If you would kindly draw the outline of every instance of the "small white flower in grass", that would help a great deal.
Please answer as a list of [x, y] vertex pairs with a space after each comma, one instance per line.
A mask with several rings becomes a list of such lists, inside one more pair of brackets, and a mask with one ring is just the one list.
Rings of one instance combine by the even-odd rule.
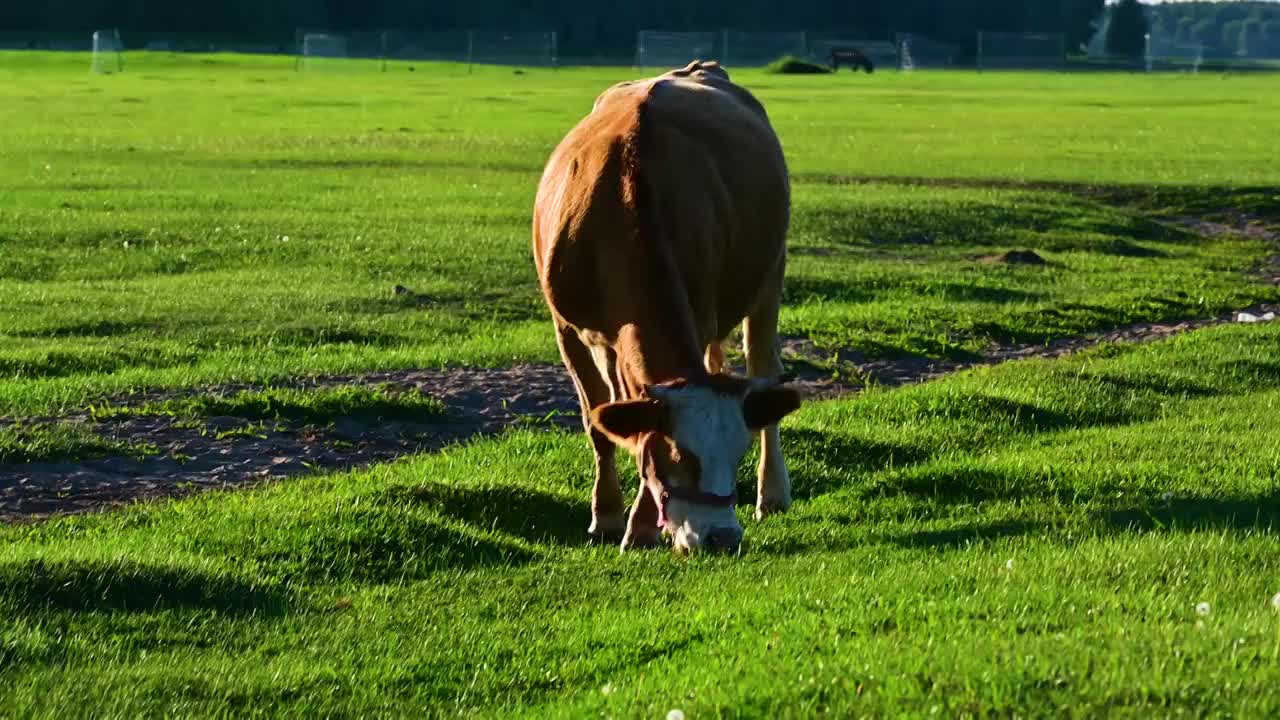
[[290, 238], [288, 235], [284, 235], [280, 238], [282, 242], [289, 242]]
[[1199, 602], [1195, 607], [1196, 613], [1200, 616], [1207, 616], [1210, 614], [1211, 610], [1210, 604], [1207, 602]]
[[678, 709], [673, 709], [668, 712], [666, 716], [666, 720], [685, 720], [685, 715], [682, 710]]
[[1277, 593], [1271, 600], [1271, 605], [1275, 611], [1280, 612], [1280, 593]]
[[610, 695], [615, 691], [615, 687], [611, 683], [607, 683], [601, 687], [601, 693], [605, 695]]
[[1014, 560], [1011, 558], [1006, 560], [1005, 567], [1007, 571], [1012, 571], [1014, 566]]

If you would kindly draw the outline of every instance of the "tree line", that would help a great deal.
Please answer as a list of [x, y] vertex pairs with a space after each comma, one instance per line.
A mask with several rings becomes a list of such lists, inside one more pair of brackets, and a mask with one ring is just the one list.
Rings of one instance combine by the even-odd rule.
[[977, 30], [1064, 33], [1069, 48], [1077, 48], [1094, 36], [1096, 20], [1103, 14], [1105, 0], [795, 0], [785, 3], [762, 0], [651, 0], [635, 3], [603, 3], [585, 0], [494, 0], [459, 2], [432, 0], [209, 0], [199, 3], [168, 0], [18, 0], [0, 3], [0, 30], [54, 32], [86, 31], [115, 26], [127, 36], [170, 32], [216, 34], [262, 40], [291, 39], [297, 27], [339, 30], [394, 29], [440, 30], [474, 28], [557, 30], [562, 56], [625, 56], [633, 51], [637, 30], [701, 30], [727, 28], [743, 30], [856, 30], [871, 36], [887, 37], [894, 32], [913, 32], [962, 46], [972, 46]]
[[1162, 3], [1148, 9], [1148, 24], [1152, 36], [1163, 41], [1184, 46], [1202, 46], [1209, 55], [1226, 55], [1247, 56], [1280, 54], [1280, 4], [1259, 2], [1224, 3], [1202, 2]]

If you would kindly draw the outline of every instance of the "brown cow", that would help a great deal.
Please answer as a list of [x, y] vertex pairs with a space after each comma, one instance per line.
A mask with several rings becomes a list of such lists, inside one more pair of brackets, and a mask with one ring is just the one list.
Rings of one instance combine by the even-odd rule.
[[[800, 405], [799, 393], [783, 385], [776, 330], [785, 264], [785, 239], [789, 218], [789, 180], [782, 151], [762, 106], [715, 62], [696, 62], [658, 77], [618, 84], [598, 96], [592, 111], [566, 136], [549, 159], [539, 187], [533, 219], [533, 252], [542, 290], [554, 319], [561, 354], [577, 388], [596, 463], [590, 533], [597, 539], [622, 537], [622, 548], [657, 545], [660, 527], [669, 531], [676, 549], [737, 551], [743, 534], [734, 512], [737, 467], [758, 431], [762, 439], [756, 518], [787, 509], [792, 496], [776, 423]], [[628, 522], [614, 461], [615, 442], [635, 455], [642, 481]], [[749, 379], [723, 373], [722, 343], [742, 321]]]

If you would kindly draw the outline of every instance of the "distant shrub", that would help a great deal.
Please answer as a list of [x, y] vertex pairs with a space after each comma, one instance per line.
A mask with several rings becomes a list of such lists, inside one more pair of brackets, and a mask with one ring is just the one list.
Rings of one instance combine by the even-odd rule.
[[832, 72], [831, 68], [824, 65], [803, 60], [790, 56], [784, 56], [766, 66], [765, 72], [776, 74], [828, 74]]

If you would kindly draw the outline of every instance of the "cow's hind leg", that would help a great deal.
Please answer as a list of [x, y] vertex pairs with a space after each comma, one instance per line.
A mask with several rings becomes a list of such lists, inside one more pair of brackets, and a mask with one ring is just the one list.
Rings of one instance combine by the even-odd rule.
[[[791, 485], [784, 457], [781, 451], [779, 429], [776, 424], [761, 431], [761, 448], [758, 469], [758, 490], [755, 517], [760, 520], [771, 514], [787, 510], [791, 503]], [[783, 371], [777, 334], [778, 302], [767, 300], [744, 321], [744, 338], [748, 375], [753, 378], [778, 377]]]
[[615, 543], [622, 539], [626, 521], [625, 509], [615, 462], [616, 447], [610, 439], [591, 425], [590, 416], [592, 408], [611, 401], [612, 393], [591, 353], [572, 328], [560, 326], [557, 335], [561, 354], [577, 389], [585, 430], [593, 447], [595, 464], [595, 477], [592, 499], [592, 519], [588, 532], [593, 541]]

